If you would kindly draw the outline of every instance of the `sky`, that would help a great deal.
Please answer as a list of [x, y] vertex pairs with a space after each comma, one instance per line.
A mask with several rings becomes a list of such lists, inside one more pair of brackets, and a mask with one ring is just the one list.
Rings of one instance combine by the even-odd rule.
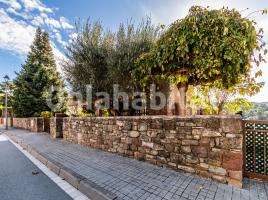
[[[176, 20], [185, 17], [190, 7], [194, 5], [207, 6], [211, 8], [220, 8], [224, 6], [237, 9], [245, 16], [254, 11], [261, 10], [268, 7], [268, 0], [172, 0], [0, 0], [0, 83], [4, 76], [8, 74], [11, 78], [15, 78], [15, 71], [18, 72], [25, 61], [26, 56], [34, 37], [36, 27], [39, 26], [50, 33], [51, 43], [58, 67], [60, 71], [60, 61], [65, 58], [65, 48], [75, 35], [75, 29], [74, 24], [79, 18], [82, 22], [88, 18], [92, 20], [100, 20], [107, 29], [116, 30], [120, 23], [130, 20], [138, 22], [147, 16], [151, 17], [154, 23], [168, 25]], [[247, 99], [251, 101], [262, 102], [268, 102], [268, 64], [262, 64], [263, 76], [259, 81], [267, 81], [267, 83], [260, 93], [253, 97]], [[258, 22], [258, 26], [263, 28], [265, 32], [264, 39], [268, 45], [268, 15], [261, 15], [258, 13], [251, 16]]]

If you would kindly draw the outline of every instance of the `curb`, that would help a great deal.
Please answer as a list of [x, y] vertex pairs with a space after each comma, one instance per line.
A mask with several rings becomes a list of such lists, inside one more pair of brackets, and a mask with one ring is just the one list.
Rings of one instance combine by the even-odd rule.
[[46, 157], [46, 156], [39, 152], [21, 139], [17, 138], [14, 134], [8, 133], [8, 137], [16, 143], [18, 144], [24, 149], [48, 168], [67, 182], [85, 195], [92, 200], [113, 200], [117, 199], [117, 196], [103, 188], [94, 183], [70, 169], [55, 161]]

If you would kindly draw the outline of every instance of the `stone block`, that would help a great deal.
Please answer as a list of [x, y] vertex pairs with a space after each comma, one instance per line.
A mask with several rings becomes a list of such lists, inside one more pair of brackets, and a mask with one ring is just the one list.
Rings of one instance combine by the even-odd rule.
[[204, 128], [202, 127], [193, 127], [192, 130], [192, 134], [195, 135], [202, 135], [202, 134], [204, 130]]
[[154, 145], [154, 143], [146, 142], [142, 141], [142, 146], [147, 147], [153, 149]]
[[209, 169], [209, 165], [205, 163], [200, 163], [199, 166], [204, 169], [208, 170]]
[[193, 155], [198, 157], [205, 158], [208, 156], [208, 148], [203, 146], [193, 146], [192, 149]]
[[212, 160], [222, 161], [222, 159], [223, 151], [219, 150], [221, 151], [217, 150], [219, 151], [209, 151], [208, 154], [208, 158]]
[[199, 159], [192, 156], [186, 156], [186, 163], [193, 164], [198, 164], [199, 163]]
[[187, 134], [185, 135], [190, 134], [192, 133], [192, 128], [190, 127], [178, 127], [178, 133], [181, 134]]
[[210, 138], [208, 137], [202, 137], [199, 142], [201, 146], [202, 145], [207, 146], [210, 144]]
[[178, 165], [178, 169], [181, 170], [186, 171], [184, 172], [195, 173], [195, 169], [191, 167], [182, 165]]
[[243, 129], [242, 123], [242, 119], [239, 117], [235, 118], [222, 118], [221, 121], [221, 125], [222, 131], [226, 133], [241, 134]]
[[181, 149], [183, 153], [191, 153], [191, 147], [189, 146], [181, 146]]
[[129, 131], [129, 136], [133, 138], [136, 138], [140, 136], [140, 132], [136, 131]]
[[242, 152], [240, 151], [225, 151], [223, 154], [223, 168], [228, 169], [226, 170], [238, 171], [242, 171], [242, 162], [243, 164], [242, 156]]
[[213, 175], [212, 178], [213, 180], [223, 183], [227, 183], [226, 177], [224, 176]]
[[222, 148], [223, 149], [242, 149], [242, 138], [220, 138], [218, 147]]
[[204, 130], [202, 134], [203, 137], [221, 137], [222, 136], [220, 132], [216, 131], [208, 130]]
[[145, 156], [145, 154], [143, 153], [138, 152], [134, 152], [134, 158], [138, 160], [144, 160]]
[[233, 179], [241, 181], [243, 180], [243, 175], [242, 171], [236, 171], [228, 170], [228, 176], [232, 179]]
[[146, 123], [141, 123], [139, 126], [138, 130], [141, 131], [147, 131], [148, 129], [148, 127]]
[[202, 170], [198, 170], [197, 173], [198, 175], [204, 178], [211, 178], [212, 175], [207, 171]]
[[164, 119], [163, 122], [163, 128], [166, 130], [175, 130], [176, 126], [175, 121], [174, 120]]
[[217, 175], [226, 176], [227, 174], [227, 173], [226, 169], [220, 167], [210, 166], [209, 167], [209, 172], [213, 173]]
[[199, 145], [199, 144], [198, 140], [182, 140], [182, 145]]
[[220, 124], [220, 119], [218, 118], [214, 118], [212, 117], [206, 120], [206, 128], [212, 130], [218, 131], [221, 125]]

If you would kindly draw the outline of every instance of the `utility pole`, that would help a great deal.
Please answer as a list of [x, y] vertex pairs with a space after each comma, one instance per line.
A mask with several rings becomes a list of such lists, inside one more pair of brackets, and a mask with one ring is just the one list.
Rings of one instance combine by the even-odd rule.
[[5, 119], [6, 123], [5, 125], [5, 129], [8, 130], [8, 82], [10, 79], [7, 75], [4, 77], [5, 83]]

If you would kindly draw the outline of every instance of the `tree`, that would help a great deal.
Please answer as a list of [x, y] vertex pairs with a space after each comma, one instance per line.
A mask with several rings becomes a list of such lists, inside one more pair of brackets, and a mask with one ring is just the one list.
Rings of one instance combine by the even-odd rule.
[[[0, 116], [4, 115], [2, 114], [4, 113], [2, 113], [5, 107], [6, 85], [6, 83], [2, 82], [4, 83], [0, 83]], [[13, 82], [9, 82], [8, 85], [8, 92], [7, 90], [8, 96], [8, 105], [7, 105], [10, 110], [11, 108], [13, 97], [13, 92], [14, 86]]]
[[5, 89], [3, 84], [0, 84], [0, 115], [1, 117], [3, 113], [2, 113], [4, 106], [5, 102], [4, 97], [5, 99]]
[[119, 27], [118, 31], [114, 32], [104, 30], [103, 25], [99, 22], [90, 22], [89, 20], [83, 25], [77, 24], [77, 36], [67, 48], [67, 59], [64, 63], [64, 72], [69, 82], [73, 87], [75, 91], [82, 91], [85, 99], [85, 86], [89, 84], [93, 86], [94, 94], [97, 92], [108, 92], [111, 96], [113, 84], [119, 84], [121, 89], [126, 92], [131, 91], [135, 84], [131, 82], [131, 72], [135, 67], [135, 63], [138, 57], [144, 52], [148, 52], [154, 42], [158, 36], [159, 32], [159, 28], [152, 25], [151, 20], [148, 18], [136, 26], [131, 22], [126, 25], [122, 24]]
[[[153, 80], [165, 79], [178, 88], [180, 95], [177, 114], [182, 115], [186, 115], [186, 95], [189, 85], [213, 85], [217, 81], [217, 88], [228, 89], [238, 84], [246, 83], [251, 80], [256, 81], [251, 77], [252, 61], [258, 65], [264, 60], [262, 50], [265, 44], [262, 40], [263, 29], [258, 32], [255, 27], [255, 22], [244, 17], [236, 10], [229, 10], [225, 8], [218, 10], [211, 10], [201, 7], [195, 6], [190, 9], [189, 13], [184, 19], [175, 21], [161, 37], [151, 51], [141, 56], [137, 63], [139, 67], [133, 72], [133, 76], [136, 81], [140, 80], [143, 85]], [[257, 77], [261, 72], [256, 73]]]
[[133, 89], [139, 85], [132, 81], [131, 73], [136, 67], [136, 62], [139, 57], [144, 53], [148, 52], [152, 47], [154, 43], [158, 38], [160, 34], [160, 27], [153, 25], [150, 18], [148, 18], [139, 23], [136, 27], [134, 23], [130, 22], [125, 25], [121, 23], [115, 37], [115, 48], [111, 60], [111, 64], [109, 67], [109, 79], [113, 80], [113, 84], [117, 83], [124, 92], [133, 92]]
[[[13, 99], [12, 104], [15, 114], [20, 117], [24, 117], [39, 116], [42, 111], [62, 112], [66, 109], [67, 95], [64, 91], [63, 84], [58, 71], [57, 73], [56, 65], [53, 54], [52, 49], [50, 45], [48, 33], [44, 32], [39, 28], [36, 31], [35, 39], [33, 43], [28, 54], [27, 59], [21, 70], [14, 81], [15, 88], [13, 94]], [[57, 87], [57, 91], [49, 92], [52, 86]]]
[[63, 68], [68, 81], [73, 87], [74, 91], [82, 91], [85, 99], [86, 85], [91, 84], [96, 92], [103, 91], [109, 91], [110, 85], [108, 79], [107, 81], [108, 62], [109, 55], [112, 50], [112, 46], [114, 42], [114, 35], [109, 32], [105, 32], [102, 24], [98, 21], [92, 23], [88, 19], [85, 24], [81, 25], [79, 22], [76, 24], [77, 32], [77, 37], [73, 39], [72, 43], [67, 47], [67, 60], [64, 61]]

